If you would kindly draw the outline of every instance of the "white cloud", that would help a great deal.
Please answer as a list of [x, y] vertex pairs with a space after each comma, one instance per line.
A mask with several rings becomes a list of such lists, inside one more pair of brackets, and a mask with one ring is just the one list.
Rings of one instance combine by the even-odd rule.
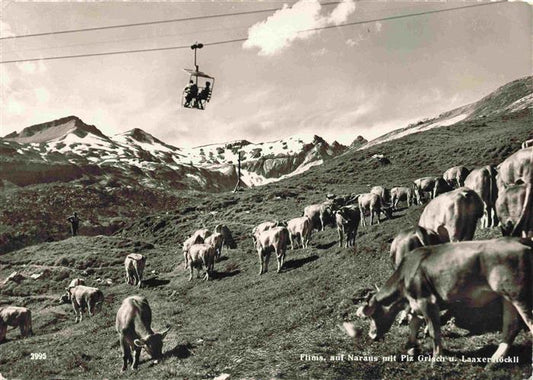
[[354, 12], [356, 7], [354, 0], [343, 0], [332, 12], [328, 18], [328, 23], [337, 25], [346, 22], [348, 16]]
[[347, 20], [347, 17], [355, 11], [355, 4], [354, 0], [344, 0], [328, 15], [324, 16], [320, 14], [322, 7], [318, 0], [300, 0], [291, 7], [285, 5], [279, 10], [265, 20], [255, 24], [248, 29], [248, 39], [244, 42], [243, 47], [249, 49], [256, 47], [259, 48], [259, 55], [267, 56], [276, 54], [289, 46], [294, 41], [300, 39], [307, 39], [319, 32], [313, 29], [320, 28], [329, 25], [337, 25]]

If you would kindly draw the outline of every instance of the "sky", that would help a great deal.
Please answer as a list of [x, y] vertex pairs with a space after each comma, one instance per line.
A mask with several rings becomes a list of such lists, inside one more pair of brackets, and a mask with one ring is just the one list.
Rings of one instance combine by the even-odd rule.
[[[504, 84], [532, 73], [532, 5], [524, 2], [494, 3], [471, 1], [450, 2], [366, 1], [344, 0], [321, 5], [317, 0], [281, 1], [216, 1], [144, 2], [25, 2], [3, 1], [0, 22], [0, 52], [2, 61], [191, 45], [198, 41], [207, 45], [198, 52], [199, 69], [215, 77], [212, 99], [204, 111], [180, 108], [182, 90], [189, 80], [184, 68], [193, 68], [193, 51], [189, 48], [103, 56], [0, 64], [0, 136], [37, 124], [72, 115], [80, 117], [85, 123], [94, 125], [107, 135], [122, 133], [133, 128], [140, 128], [169, 144], [187, 147], [245, 139], [254, 142], [270, 141], [303, 134], [316, 134], [348, 145], [358, 135], [371, 139], [408, 124], [478, 100]], [[4, 37], [221, 14], [263, 10], [278, 9], [260, 13], [119, 28], [9, 39]], [[489, 4], [472, 8], [385, 20], [389, 17], [472, 5]], [[239, 41], [215, 45], [208, 44], [235, 39]]]

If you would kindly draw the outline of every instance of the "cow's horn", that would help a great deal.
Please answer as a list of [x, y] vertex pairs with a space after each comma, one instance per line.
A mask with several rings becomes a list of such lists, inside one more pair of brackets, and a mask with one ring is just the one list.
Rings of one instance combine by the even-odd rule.
[[377, 285], [378, 284], [374, 284], [374, 286], [379, 293], [380, 289]]

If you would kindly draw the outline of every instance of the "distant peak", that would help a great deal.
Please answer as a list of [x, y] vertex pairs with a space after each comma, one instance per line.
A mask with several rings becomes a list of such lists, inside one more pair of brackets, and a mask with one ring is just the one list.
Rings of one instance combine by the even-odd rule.
[[68, 133], [72, 132], [82, 137], [90, 133], [105, 139], [108, 139], [102, 132], [93, 125], [85, 124], [79, 117], [72, 115], [47, 122], [33, 125], [24, 129], [19, 133], [14, 132], [4, 137], [7, 139], [19, 140], [24, 143], [39, 142], [44, 142], [60, 138], [62, 133]]

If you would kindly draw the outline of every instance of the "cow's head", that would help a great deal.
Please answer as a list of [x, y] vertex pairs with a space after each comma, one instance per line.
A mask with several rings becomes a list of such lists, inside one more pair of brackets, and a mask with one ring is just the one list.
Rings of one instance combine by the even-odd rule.
[[363, 306], [359, 307], [356, 313], [357, 317], [370, 318], [371, 322], [368, 336], [373, 340], [379, 340], [388, 332], [402, 306], [400, 302], [395, 303], [388, 307], [385, 306], [378, 301], [375, 295]]
[[170, 329], [170, 327], [160, 333], [156, 333], [152, 334], [145, 338], [141, 339], [135, 339], [134, 342], [135, 346], [144, 348], [148, 355], [155, 360], [154, 363], [156, 363], [162, 356], [163, 339], [164, 339]]
[[70, 286], [65, 288], [65, 292], [61, 297], [60, 295], [59, 301], [62, 303], [71, 303], [72, 301], [71, 289], [74, 288]]

